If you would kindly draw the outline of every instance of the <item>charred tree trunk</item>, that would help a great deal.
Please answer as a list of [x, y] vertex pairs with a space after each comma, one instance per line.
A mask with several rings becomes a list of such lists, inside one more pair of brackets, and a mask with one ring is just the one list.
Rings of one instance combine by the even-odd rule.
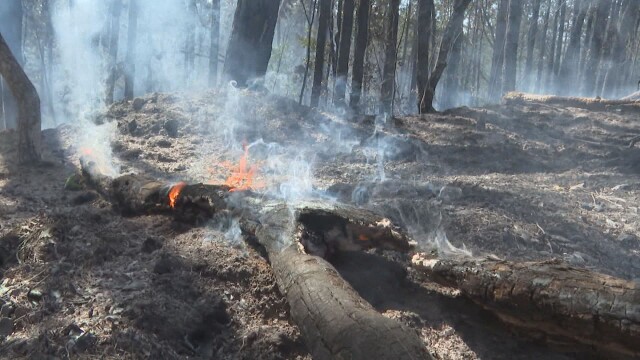
[[[2, 34], [9, 48], [20, 65], [24, 64], [22, 43], [23, 39], [23, 8], [21, 0], [4, 0], [0, 6], [3, 11], [0, 11], [0, 34]], [[7, 82], [0, 75], [0, 113], [4, 128], [16, 128], [19, 116], [19, 110], [16, 100], [12, 95]]]
[[522, 1], [518, 0], [511, 0], [509, 6], [509, 11], [504, 54], [504, 82], [502, 91], [506, 92], [515, 90], [516, 86], [518, 45], [522, 14]]
[[489, 83], [489, 98], [495, 101], [499, 99], [501, 92], [504, 56], [506, 36], [508, 11], [509, 5], [509, 0], [500, 0], [497, 16], [496, 24], [495, 37], [493, 46], [492, 61]]
[[265, 75], [271, 55], [273, 39], [280, 6], [280, 0], [239, 0], [235, 12], [232, 29], [224, 65], [224, 72], [226, 80], [236, 81], [237, 85], [243, 87], [248, 86], [250, 82]]
[[357, 21], [354, 50], [354, 58], [352, 68], [352, 82], [350, 100], [350, 107], [355, 110], [359, 110], [360, 101], [362, 94], [362, 87], [364, 79], [364, 65], [368, 38], [369, 14], [371, 5], [369, 0], [359, 0], [357, 12]]
[[220, 35], [220, 0], [213, 0], [211, 6], [211, 14], [210, 37], [209, 66], [209, 74], [208, 81], [209, 87], [217, 87], [218, 69], [219, 39]]
[[186, 86], [190, 85], [195, 63], [195, 40], [197, 9], [196, 4], [196, 0], [189, 0], [187, 13], [186, 32], [187, 36], [186, 37], [184, 52], [184, 57], [185, 61], [184, 68], [184, 81]]
[[543, 30], [541, 34], [540, 49], [540, 56], [538, 60], [537, 72], [536, 87], [536, 91], [539, 92], [543, 91], [544, 64], [545, 57], [547, 44], [547, 35], [550, 15], [551, 9], [551, 1], [549, 0], [547, 4], [547, 9], [545, 15], [543, 26]]
[[612, 52], [610, 58], [611, 62], [609, 66], [604, 80], [603, 95], [607, 95], [616, 99], [619, 95], [619, 85], [622, 79], [621, 75], [624, 71], [624, 64], [626, 57], [626, 50], [631, 36], [630, 31], [633, 27], [634, 22], [640, 9], [640, 4], [636, 1], [625, 2], [625, 5], [620, 12], [621, 19], [618, 22], [618, 15], [615, 16], [616, 21], [613, 21], [614, 17], [612, 15], [610, 27], [611, 41]]
[[528, 80], [526, 85], [529, 91], [533, 90], [533, 86], [532, 86], [534, 78], [533, 75], [533, 66], [534, 54], [536, 39], [538, 35], [538, 23], [540, 10], [541, 0], [534, 0], [531, 17], [528, 30], [527, 37], [527, 47], [525, 69], [525, 78]]
[[550, 50], [549, 55], [547, 59], [547, 69], [545, 85], [545, 90], [548, 94], [548, 92], [552, 91], [552, 87], [554, 76], [554, 65], [555, 59], [556, 43], [558, 39], [558, 24], [560, 13], [560, 9], [557, 9], [554, 16], [553, 26], [552, 33], [552, 40], [550, 46]]
[[429, 77], [422, 100], [421, 107], [423, 106], [429, 112], [435, 112], [433, 102], [437, 85], [447, 64], [447, 57], [457, 37], [462, 35], [460, 33], [464, 19], [465, 11], [472, 0], [455, 0], [454, 4], [454, 8], [451, 16], [444, 31], [434, 70]]
[[313, 26], [317, 10], [317, 6], [318, 0], [313, 0], [312, 3], [311, 14], [309, 14], [304, 4], [304, 1], [301, 2], [305, 15], [307, 22], [308, 27], [307, 32], [306, 57], [306, 61], [298, 103], [301, 105], [303, 100], [309, 71], [311, 58], [311, 41]]
[[595, 96], [596, 92], [597, 78], [598, 71], [600, 67], [604, 37], [604, 30], [606, 27], [606, 22], [611, 0], [598, 0], [595, 10], [595, 15], [592, 32], [589, 55], [585, 70], [585, 75], [583, 78], [583, 83], [584, 95], [589, 96]]
[[569, 40], [562, 63], [559, 75], [559, 92], [575, 96], [574, 92], [573, 85], [577, 79], [577, 65], [579, 61], [579, 55], [581, 50], [580, 41], [587, 11], [586, 3], [580, 2], [575, 2], [574, 9], [573, 23], [569, 37]]
[[342, 24], [340, 28], [340, 37], [338, 49], [338, 53], [336, 73], [337, 74], [336, 83], [336, 88], [334, 96], [334, 104], [341, 106], [345, 106], [346, 87], [347, 83], [351, 45], [351, 41], [353, 25], [354, 11], [355, 5], [354, 0], [344, 0], [342, 12]]
[[422, 260], [415, 256], [413, 264], [428, 274], [431, 279], [444, 285], [459, 288], [462, 294], [498, 316], [503, 321], [518, 328], [577, 342], [594, 347], [602, 352], [635, 357], [640, 355], [640, 344], [637, 340], [640, 336], [640, 290], [635, 283], [571, 266], [556, 260], [540, 262], [524, 262], [520, 263], [491, 260]]
[[319, 21], [317, 37], [314, 70], [314, 76], [311, 95], [311, 99], [310, 103], [311, 107], [317, 107], [319, 103], [320, 97], [322, 92], [323, 72], [325, 60], [326, 43], [331, 15], [331, 0], [319, 0]]
[[397, 58], [397, 44], [399, 16], [399, 10], [400, 0], [389, 0], [389, 5], [386, 22], [385, 29], [386, 36], [385, 41], [385, 53], [380, 98], [381, 106], [380, 111], [391, 116], [393, 112], [393, 92], [395, 84], [395, 78]]
[[418, 102], [417, 106], [420, 114], [424, 114], [431, 110], [423, 100], [428, 84], [430, 70], [429, 65], [430, 42], [432, 25], [432, 14], [434, 10], [434, 4], [433, 0], [418, 0], [418, 11], [417, 15], [418, 19], [417, 44], [416, 77], [416, 89]]
[[443, 86], [441, 98], [442, 99], [441, 104], [442, 109], [447, 109], [456, 106], [456, 99], [459, 94], [460, 83], [461, 79], [460, 70], [460, 65], [462, 58], [462, 47], [464, 40], [462, 25], [460, 22], [460, 28], [456, 30], [459, 34], [455, 39], [449, 57], [447, 68], [447, 74]]
[[127, 38], [127, 53], [125, 63], [125, 83], [124, 96], [125, 100], [132, 100], [134, 95], [136, 51], [137, 24], [138, 10], [137, 0], [130, 0], [129, 5], [128, 33]]
[[11, 92], [17, 103], [18, 109], [18, 122], [17, 126], [18, 134], [18, 161], [21, 165], [41, 161], [41, 120], [40, 99], [34, 86], [22, 68], [0, 33], [0, 74], [5, 80]]
[[553, 80], [552, 84], [554, 92], [557, 84], [557, 78], [559, 74], [561, 63], [561, 57], [563, 48], [565, 27], [566, 9], [566, 2], [563, 1], [560, 8], [560, 12], [558, 26], [558, 34], [556, 44], [555, 57], [553, 71]]
[[94, 163], [81, 159], [84, 174], [99, 191], [114, 201], [123, 212], [129, 215], [156, 212], [171, 212], [181, 220], [209, 219], [216, 213], [226, 213], [230, 216], [241, 216], [239, 223], [245, 235], [253, 237], [265, 248], [275, 275], [278, 288], [289, 304], [292, 319], [298, 326], [305, 342], [314, 359], [432, 359], [414, 331], [380, 314], [369, 304], [344, 280], [330, 263], [313, 253], [326, 254], [325, 248], [332, 246], [336, 250], [359, 250], [377, 246], [408, 250], [410, 246], [405, 235], [378, 215], [356, 208], [323, 204], [301, 204], [293, 209], [284, 204], [261, 204], [259, 197], [247, 192], [243, 194], [235, 192], [233, 201], [227, 201], [231, 190], [227, 186], [178, 184], [173, 186], [136, 175], [126, 175], [112, 180], [97, 171]]
[[118, 43], [120, 31], [120, 17], [122, 6], [122, 0], [113, 0], [110, 10], [111, 10], [110, 19], [111, 22], [109, 34], [109, 60], [110, 72], [107, 79], [106, 90], [106, 104], [109, 105], [113, 103], [114, 99], [115, 84], [119, 73], [117, 64], [118, 48], [119, 44]]

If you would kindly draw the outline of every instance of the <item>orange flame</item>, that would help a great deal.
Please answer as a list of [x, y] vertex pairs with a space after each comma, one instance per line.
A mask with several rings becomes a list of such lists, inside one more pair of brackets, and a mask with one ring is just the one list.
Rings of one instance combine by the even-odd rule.
[[169, 205], [171, 208], [175, 208], [176, 202], [178, 197], [182, 190], [187, 184], [183, 182], [181, 182], [171, 187], [171, 188], [168, 195], [169, 199]]
[[246, 145], [243, 145], [244, 152], [237, 165], [234, 165], [226, 161], [217, 165], [231, 171], [231, 173], [225, 180], [224, 185], [229, 186], [231, 191], [239, 191], [260, 188], [265, 185], [255, 179], [258, 168], [256, 165], [249, 165], [249, 149]]

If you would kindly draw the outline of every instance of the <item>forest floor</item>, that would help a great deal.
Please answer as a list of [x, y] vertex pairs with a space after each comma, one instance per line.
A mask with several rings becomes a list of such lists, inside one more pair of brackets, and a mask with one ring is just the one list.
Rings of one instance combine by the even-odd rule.
[[[242, 143], [249, 144], [249, 162], [257, 167], [254, 186], [294, 201], [312, 190], [339, 201], [353, 202], [380, 211], [410, 231], [423, 251], [439, 251], [442, 256], [465, 249], [475, 256], [490, 255], [515, 260], [561, 258], [572, 264], [628, 279], [640, 280], [640, 147], [628, 147], [629, 140], [640, 133], [637, 114], [598, 112], [536, 104], [455, 109], [440, 114], [394, 118], [385, 123], [372, 117], [357, 117], [349, 121], [338, 115], [318, 112], [280, 98], [239, 91], [226, 96], [214, 92], [169, 95], [155, 94], [114, 106], [95, 120], [117, 126], [111, 145], [121, 173], [137, 172], [168, 181], [223, 181], [243, 154]], [[78, 169], [79, 128], [65, 125], [43, 132], [47, 162], [35, 167], [20, 168], [15, 165], [15, 133], [0, 133], [0, 358], [48, 359], [61, 358], [126, 358], [311, 359], [295, 326], [290, 322], [286, 303], [278, 290], [267, 261], [232, 230], [213, 224], [194, 228], [163, 215], [124, 217], [106, 200], [82, 184], [65, 183]], [[438, 359], [574, 359], [599, 358], [588, 350], [554, 343], [553, 339], [520, 335], [450, 289], [435, 286], [408, 268], [408, 256], [337, 256], [332, 262], [355, 289], [381, 313], [415, 328]]]

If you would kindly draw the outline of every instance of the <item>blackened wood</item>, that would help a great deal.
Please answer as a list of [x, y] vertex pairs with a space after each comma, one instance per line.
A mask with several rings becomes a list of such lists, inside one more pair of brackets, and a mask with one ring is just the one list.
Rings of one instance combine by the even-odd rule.
[[481, 260], [422, 260], [415, 255], [413, 265], [428, 274], [433, 280], [444, 285], [459, 288], [462, 294], [495, 314], [503, 321], [519, 328], [589, 345], [601, 351], [636, 357], [640, 354], [640, 288], [637, 283], [574, 267], [556, 260], [537, 262], [512, 262], [487, 259]]

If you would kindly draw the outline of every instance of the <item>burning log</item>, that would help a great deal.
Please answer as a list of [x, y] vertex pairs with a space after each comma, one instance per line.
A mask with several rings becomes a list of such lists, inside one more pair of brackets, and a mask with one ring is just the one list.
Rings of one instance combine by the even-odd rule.
[[546, 334], [558, 339], [567, 339], [618, 355], [638, 357], [640, 352], [640, 290], [636, 283], [573, 267], [559, 261], [527, 262], [518, 263], [488, 259], [480, 260], [427, 260], [416, 254], [412, 262], [414, 266], [425, 273], [433, 280], [444, 285], [458, 288], [462, 294], [498, 316], [502, 321], [521, 329]]
[[535, 103], [560, 106], [565, 107], [573, 107], [580, 108], [592, 111], [617, 111], [640, 112], [640, 101], [632, 100], [610, 100], [598, 98], [570, 97], [566, 97], [550, 95], [541, 95], [516, 92], [510, 92], [505, 94], [502, 100], [506, 104], [527, 105], [525, 104]]
[[81, 160], [83, 172], [102, 194], [108, 197], [126, 214], [143, 214], [151, 212], [166, 212], [193, 223], [203, 223], [217, 214], [226, 213], [240, 218], [240, 226], [245, 234], [253, 237], [265, 248], [276, 277], [278, 287], [289, 303], [292, 319], [297, 324], [314, 359], [431, 359], [430, 355], [414, 330], [381, 315], [354, 290], [324, 258], [337, 251], [360, 250], [377, 247], [407, 251], [412, 247], [409, 238], [387, 220], [371, 212], [355, 208], [317, 202], [299, 204], [293, 208], [281, 202], [262, 198], [247, 190], [235, 191], [227, 185], [183, 184], [166, 184], [137, 175], [126, 175], [113, 179], [103, 176], [91, 161]]

